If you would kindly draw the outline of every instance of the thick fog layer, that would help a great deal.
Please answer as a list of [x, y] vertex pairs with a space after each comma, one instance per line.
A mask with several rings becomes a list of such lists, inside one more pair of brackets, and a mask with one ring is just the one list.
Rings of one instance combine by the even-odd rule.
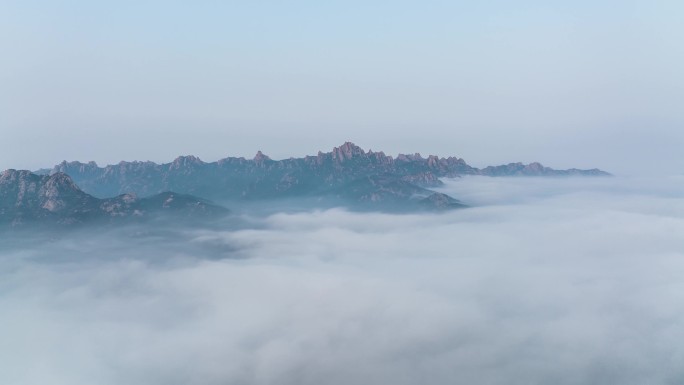
[[153, 231], [131, 228], [114, 232], [62, 234], [26, 244], [20, 239], [5, 240], [0, 259], [0, 384], [165, 384], [657, 384], [680, 383], [684, 380], [684, 203], [684, 179], [538, 179], [473, 177], [448, 181], [444, 190], [474, 207], [442, 214], [393, 215], [374, 213], [352, 213], [338, 209], [242, 218], [241, 228]]

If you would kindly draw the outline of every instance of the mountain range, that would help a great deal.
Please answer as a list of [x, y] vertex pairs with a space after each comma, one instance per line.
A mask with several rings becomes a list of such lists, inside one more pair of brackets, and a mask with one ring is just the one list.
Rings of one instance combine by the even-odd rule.
[[106, 222], [133, 220], [137, 221], [151, 219], [163, 213], [175, 216], [181, 216], [185, 219], [191, 218], [204, 219], [229, 213], [227, 209], [210, 203], [201, 198], [170, 192], [164, 192], [140, 199], [135, 194], [123, 194], [112, 198], [100, 199], [82, 191], [69, 176], [63, 173], [57, 173], [50, 175], [39, 175], [23, 170], [18, 171], [11, 169], [0, 173], [0, 225], [8, 225], [13, 228], [28, 224], [57, 225], [65, 226], [88, 223], [95, 221]]
[[[366, 178], [378, 176], [425, 188], [441, 186], [439, 178], [466, 175], [509, 176], [567, 176], [571, 175], [594, 176], [610, 175], [600, 170], [555, 170], [536, 163], [526, 164], [518, 163], [480, 169], [470, 166], [462, 159], [454, 157], [442, 158], [432, 155], [425, 158], [419, 154], [407, 155], [401, 154], [394, 158], [381, 152], [365, 151], [352, 143], [348, 142], [326, 153], [320, 152], [315, 156], [273, 160], [259, 151], [253, 159], [229, 157], [213, 162], [205, 162], [194, 156], [180, 156], [170, 163], [159, 164], [152, 162], [126, 162], [100, 167], [94, 162], [63, 162], [48, 170], [50, 174], [61, 172], [70, 175], [85, 192], [101, 198], [127, 193], [134, 193], [140, 196], [146, 196], [164, 191], [172, 191], [196, 195], [219, 201], [242, 199], [265, 199], [307, 195], [344, 194], [349, 183], [358, 184], [367, 179], [369, 188], [376, 184]], [[359, 198], [371, 198], [361, 194]]]
[[6, 170], [0, 178], [0, 222], [15, 224], [38, 220], [59, 223], [80, 223], [91, 219], [134, 218], [153, 216], [160, 211], [192, 216], [225, 213], [224, 209], [210, 201], [238, 205], [242, 202], [256, 202], [286, 198], [312, 198], [321, 205], [346, 205], [358, 209], [405, 211], [426, 209], [437, 210], [466, 207], [455, 198], [430, 190], [443, 184], [439, 178], [467, 175], [506, 176], [606, 176], [610, 174], [600, 170], [555, 170], [536, 163], [526, 164], [516, 163], [479, 169], [469, 165], [462, 159], [454, 157], [445, 158], [432, 155], [424, 158], [420, 154], [389, 156], [381, 152], [366, 151], [349, 141], [329, 152], [298, 158], [274, 160], [259, 151], [253, 159], [230, 157], [213, 162], [205, 162], [194, 156], [180, 156], [170, 163], [162, 163], [133, 161], [100, 167], [94, 162], [63, 162], [51, 168], [35, 172]]

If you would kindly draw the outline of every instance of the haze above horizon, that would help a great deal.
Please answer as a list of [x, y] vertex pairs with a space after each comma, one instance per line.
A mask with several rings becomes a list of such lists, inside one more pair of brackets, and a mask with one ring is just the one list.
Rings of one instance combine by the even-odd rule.
[[78, 0], [60, 4], [44, 1], [12, 1], [0, 3], [0, 45], [4, 52], [0, 67], [0, 168], [34, 169], [51, 166], [63, 160], [94, 161], [101, 165], [127, 160], [167, 162], [182, 154], [192, 154], [209, 161], [229, 156], [252, 157], [258, 149], [275, 159], [313, 155], [348, 141], [386, 154], [415, 153], [456, 156], [477, 167], [515, 162], [539, 162], [554, 168], [599, 168], [618, 174], [681, 173], [684, 161], [679, 153], [684, 143], [682, 103], [684, 99], [684, 26], [679, 20], [684, 4], [673, 1], [627, 1], [554, 3], [526, 0], [512, 4], [503, 0], [473, 3], [440, 1], [412, 2], [249, 2], [121, 2], [106, 4]]

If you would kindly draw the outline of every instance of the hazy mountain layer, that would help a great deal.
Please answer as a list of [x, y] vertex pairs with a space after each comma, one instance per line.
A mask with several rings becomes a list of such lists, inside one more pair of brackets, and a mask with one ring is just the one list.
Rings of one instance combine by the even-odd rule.
[[[365, 151], [352, 143], [348, 142], [328, 152], [301, 158], [293, 158], [275, 161], [260, 152], [252, 159], [231, 157], [207, 163], [194, 156], [182, 156], [170, 163], [160, 164], [134, 161], [99, 167], [96, 163], [64, 162], [54, 167], [50, 173], [67, 173], [85, 192], [101, 198], [128, 193], [147, 196], [165, 191], [173, 191], [196, 195], [215, 200], [260, 199], [289, 197], [333, 195], [361, 200], [381, 201], [403, 199], [417, 195], [425, 199], [429, 194], [423, 189], [442, 185], [438, 178], [465, 175], [515, 176], [555, 176], [578, 175], [599, 176], [610, 175], [600, 170], [554, 170], [537, 163], [526, 165], [519, 163], [481, 169], [470, 166], [462, 159], [454, 157], [442, 158], [432, 155], [424, 159], [420, 154], [388, 156], [381, 152]], [[367, 189], [361, 194], [357, 194], [359, 183]]]
[[7, 170], [0, 175], [0, 222], [14, 226], [37, 221], [48, 224], [76, 224], [94, 220], [140, 219], [153, 217], [161, 213], [173, 213], [185, 218], [214, 216], [226, 213], [226, 209], [212, 204], [204, 198], [226, 202], [243, 200], [260, 201], [281, 198], [314, 198], [313, 203], [320, 206], [345, 205], [352, 208], [391, 211], [440, 210], [464, 207], [457, 199], [428, 189], [442, 185], [439, 178], [466, 175], [512, 176], [556, 176], [577, 175], [600, 176], [609, 174], [599, 170], [554, 170], [537, 163], [526, 165], [519, 163], [481, 169], [474, 168], [459, 158], [423, 157], [419, 154], [390, 157], [381, 152], [366, 151], [348, 142], [327, 153], [275, 161], [260, 152], [252, 159], [227, 158], [208, 164], [193, 156], [179, 157], [171, 163], [127, 162], [101, 167], [94, 163], [64, 162], [51, 169], [38, 172]]

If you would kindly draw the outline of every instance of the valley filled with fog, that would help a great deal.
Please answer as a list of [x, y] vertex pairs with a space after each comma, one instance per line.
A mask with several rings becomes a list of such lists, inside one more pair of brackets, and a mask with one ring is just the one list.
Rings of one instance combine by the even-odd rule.
[[684, 176], [664, 178], [508, 178], [468, 177], [445, 180], [441, 191], [472, 207], [443, 213], [390, 214], [348, 211], [342, 208], [288, 211], [258, 216], [231, 206], [234, 216], [206, 227], [181, 227], [172, 224], [79, 230], [43, 234], [9, 233], [0, 236], [0, 354], [2, 384], [392, 384], [667, 384], [684, 382], [684, 234]]

